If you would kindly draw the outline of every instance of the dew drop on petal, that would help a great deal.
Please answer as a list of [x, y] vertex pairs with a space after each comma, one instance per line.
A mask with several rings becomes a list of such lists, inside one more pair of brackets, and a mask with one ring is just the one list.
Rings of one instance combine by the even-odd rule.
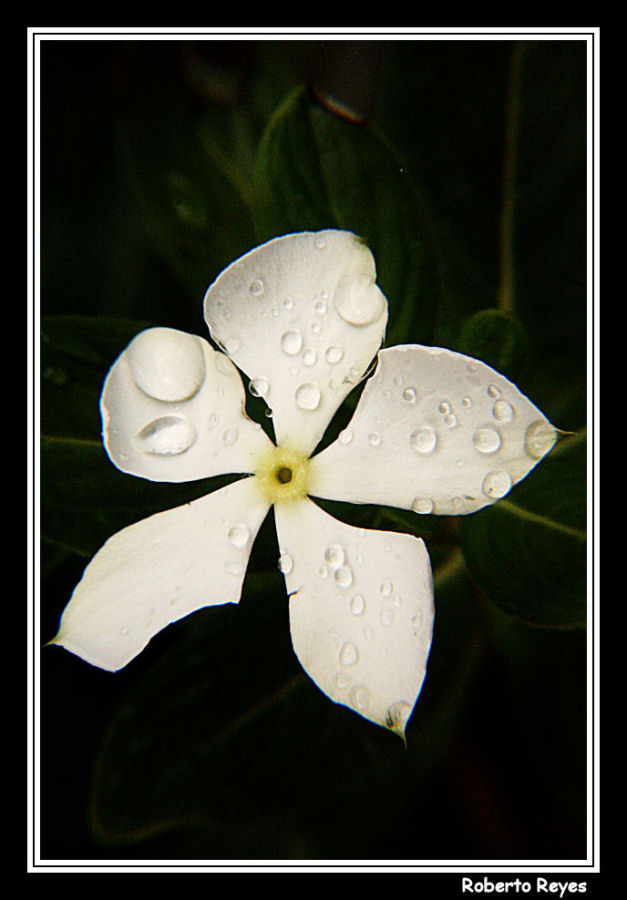
[[351, 600], [350, 607], [351, 611], [355, 616], [359, 616], [363, 614], [366, 606], [364, 597], [360, 594], [355, 594]]
[[557, 439], [557, 433], [555, 428], [545, 420], [541, 419], [535, 421], [527, 428], [525, 436], [525, 449], [529, 456], [535, 459], [540, 459], [553, 447]]
[[336, 583], [341, 587], [345, 588], [350, 586], [353, 582], [353, 575], [351, 569], [347, 566], [340, 566], [335, 572], [334, 578]]
[[394, 620], [394, 614], [392, 610], [388, 607], [381, 610], [379, 617], [381, 624], [386, 627], [390, 627]]
[[295, 393], [295, 399], [297, 407], [303, 410], [314, 410], [319, 407], [321, 400], [321, 393], [319, 388], [314, 383], [304, 383], [298, 387]]
[[317, 353], [315, 349], [311, 348], [307, 348], [304, 352], [302, 358], [303, 364], [308, 367], [312, 366], [316, 363], [317, 359]]
[[402, 734], [404, 733], [406, 724], [412, 712], [412, 708], [410, 704], [403, 700], [401, 700], [389, 706], [386, 715], [386, 719], [385, 723], [388, 728]]
[[432, 513], [434, 509], [434, 503], [431, 498], [423, 497], [416, 497], [413, 502], [411, 507], [414, 512], [423, 515]]
[[228, 539], [233, 546], [240, 548], [246, 545], [250, 536], [250, 532], [247, 526], [243, 523], [239, 523], [230, 528], [228, 535]]
[[350, 702], [355, 709], [362, 711], [367, 709], [370, 703], [370, 694], [366, 686], [362, 684], [356, 685], [351, 688], [349, 695]]
[[280, 340], [280, 345], [283, 352], [290, 356], [297, 355], [301, 351], [303, 344], [303, 339], [301, 333], [296, 330], [290, 330], [283, 333]]
[[514, 418], [514, 410], [510, 404], [506, 400], [500, 399], [494, 404], [492, 412], [493, 417], [496, 421], [504, 423], [509, 422]]
[[431, 426], [423, 426], [411, 432], [410, 439], [410, 445], [413, 450], [421, 454], [429, 454], [434, 451], [437, 443], [437, 436], [434, 430]]
[[490, 472], [485, 478], [482, 485], [482, 489], [485, 495], [492, 499], [498, 499], [503, 497], [508, 493], [512, 486], [512, 480], [508, 472], [502, 470]]
[[331, 567], [336, 568], [342, 565], [345, 560], [345, 554], [344, 550], [340, 544], [331, 544], [326, 549], [324, 555], [324, 559]]
[[128, 361], [134, 382], [143, 392], [154, 399], [170, 402], [178, 402], [189, 399], [197, 393], [205, 379], [205, 362], [201, 344], [195, 336], [167, 328], [152, 328], [138, 334], [129, 345], [125, 354]]
[[261, 296], [264, 293], [265, 287], [263, 280], [260, 278], [256, 278], [250, 283], [249, 288], [250, 293], [254, 296], [257, 297]]
[[378, 321], [384, 313], [387, 304], [384, 296], [378, 287], [366, 276], [362, 276], [347, 281], [338, 287], [334, 299], [335, 309], [343, 320], [349, 324], [357, 326], [366, 326]]
[[238, 440], [239, 434], [238, 429], [234, 428], [229, 428], [224, 431], [222, 438], [222, 443], [226, 446], [231, 446]]
[[473, 445], [475, 450], [482, 454], [490, 454], [495, 452], [501, 447], [501, 438], [499, 433], [495, 430], [491, 428], [478, 428], [473, 435]]
[[343, 445], [349, 444], [353, 439], [353, 434], [352, 430], [348, 427], [341, 431], [338, 437], [338, 442]]
[[278, 567], [280, 571], [284, 574], [288, 574], [292, 571], [293, 567], [293, 561], [291, 556], [287, 553], [282, 553], [279, 558], [278, 563]]
[[358, 651], [354, 644], [350, 642], [345, 642], [341, 648], [339, 658], [341, 665], [346, 666], [350, 666], [354, 665], [358, 662], [359, 656]]
[[381, 438], [380, 433], [374, 432], [369, 435], [368, 439], [370, 446], [376, 447], [381, 444]]
[[487, 395], [494, 399], [501, 397], [501, 391], [497, 386], [493, 385], [489, 385], [487, 391]]
[[334, 345], [330, 345], [327, 349], [325, 353], [325, 358], [327, 362], [331, 364], [335, 364], [339, 362], [344, 357], [344, 352], [340, 346]]
[[139, 447], [143, 452], [155, 455], [178, 455], [188, 450], [196, 442], [196, 433], [192, 425], [185, 419], [175, 416], [165, 416], [157, 419], [145, 426], [138, 434], [136, 439]]
[[252, 379], [249, 385], [249, 389], [252, 396], [257, 397], [266, 397], [269, 391], [269, 384], [266, 378], [262, 376], [257, 377]]
[[412, 403], [416, 401], [416, 392], [414, 388], [408, 387], [403, 390], [402, 395], [403, 400], [409, 403]]
[[390, 582], [383, 582], [380, 586], [380, 592], [383, 597], [388, 597], [392, 594], [393, 590], [393, 584]]

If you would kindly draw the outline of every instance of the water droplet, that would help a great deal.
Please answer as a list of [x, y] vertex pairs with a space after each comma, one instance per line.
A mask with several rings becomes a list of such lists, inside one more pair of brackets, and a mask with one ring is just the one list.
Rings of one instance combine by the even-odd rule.
[[249, 290], [252, 295], [256, 297], [260, 296], [264, 293], [265, 287], [263, 280], [259, 278], [257, 278], [250, 283]]
[[438, 406], [439, 412], [443, 415], [450, 414], [451, 410], [450, 402], [446, 401], [442, 401]]
[[360, 684], [352, 687], [349, 694], [349, 698], [350, 702], [355, 709], [363, 711], [368, 708], [370, 701], [370, 693], [365, 685]]
[[341, 566], [345, 560], [345, 554], [344, 550], [340, 544], [330, 544], [325, 551], [324, 556], [325, 561], [334, 568]]
[[353, 439], [353, 433], [350, 428], [346, 428], [340, 432], [338, 438], [338, 442], [343, 445], [349, 444]]
[[[229, 354], [233, 354], [237, 352], [240, 348], [241, 344], [240, 338], [234, 335], [226, 339], [224, 346], [226, 350]], [[217, 360], [216, 361], [216, 367], [218, 367]]]
[[136, 439], [140, 448], [143, 452], [155, 455], [178, 455], [188, 450], [194, 443], [196, 439], [196, 433], [192, 425], [185, 419], [175, 416], [165, 416], [157, 419], [145, 426], [138, 434]]
[[478, 428], [473, 435], [473, 445], [476, 451], [483, 454], [491, 454], [496, 452], [501, 446], [501, 438], [499, 433], [495, 430], [491, 428]]
[[412, 708], [410, 704], [403, 700], [401, 700], [389, 706], [386, 712], [386, 718], [385, 723], [387, 727], [401, 734], [404, 734], [406, 724], [412, 712]]
[[510, 404], [505, 400], [501, 399], [494, 404], [492, 412], [493, 417], [496, 421], [504, 423], [511, 421], [514, 416], [514, 410]]
[[413, 632], [416, 636], [420, 631], [423, 624], [424, 618], [422, 613], [418, 613], [411, 618], [411, 623]]
[[353, 582], [353, 575], [351, 569], [347, 566], [341, 566], [336, 570], [334, 578], [336, 583], [341, 587], [345, 588], [350, 586]]
[[403, 400], [409, 403], [412, 403], [416, 401], [416, 392], [414, 388], [408, 387], [403, 390], [402, 395]]
[[369, 435], [368, 439], [370, 446], [376, 447], [381, 444], [381, 436], [376, 432], [374, 432]]
[[385, 582], [380, 585], [380, 592], [383, 597], [388, 597], [392, 594], [393, 590], [393, 584], [390, 582]]
[[269, 384], [266, 378], [262, 376], [252, 379], [249, 385], [249, 389], [252, 396], [257, 397], [266, 397], [269, 391]]
[[124, 636], [128, 635], [130, 631], [129, 627], [125, 626], [122, 626], [119, 630], [119, 635]]
[[434, 507], [434, 503], [432, 499], [425, 497], [416, 497], [413, 502], [411, 507], [413, 511], [419, 514], [429, 514], [433, 512]]
[[457, 417], [452, 413], [444, 415], [443, 420], [447, 427], [455, 427], [457, 424]]
[[330, 345], [327, 349], [325, 353], [325, 357], [328, 363], [332, 364], [336, 364], [343, 358], [344, 352], [340, 346], [334, 345]]
[[363, 595], [357, 594], [353, 596], [350, 604], [350, 608], [353, 615], [358, 616], [362, 615], [364, 613], [366, 604]]
[[333, 675], [333, 681], [336, 688], [340, 690], [344, 690], [350, 685], [352, 680], [349, 675], [343, 672], [338, 672]]
[[323, 299], [317, 299], [314, 304], [314, 308], [315, 312], [319, 315], [325, 315], [327, 311], [327, 302]]
[[393, 623], [394, 619], [394, 614], [391, 608], [387, 607], [380, 611], [379, 619], [382, 625], [386, 627], [390, 627]]
[[472, 406], [472, 401], [471, 397], [467, 396], [465, 397], [464, 397], [462, 401], [462, 405], [466, 408], [471, 408]]
[[291, 297], [285, 297], [287, 298], [283, 299], [282, 304], [286, 309], [291, 309], [293, 306], [293, 301]]
[[239, 436], [239, 431], [235, 428], [229, 428], [224, 431], [222, 438], [222, 443], [226, 446], [232, 446], [237, 440]]
[[303, 364], [309, 367], [313, 366], [317, 360], [317, 354], [316, 350], [312, 348], [309, 348], [304, 351], [302, 358]]
[[306, 383], [299, 386], [295, 394], [296, 405], [303, 410], [314, 410], [319, 407], [321, 400], [321, 393], [319, 388], [314, 383]]
[[434, 430], [431, 426], [423, 426], [411, 432], [410, 439], [410, 445], [412, 449], [421, 454], [429, 454], [434, 451], [437, 443], [437, 436]]
[[501, 395], [501, 391], [496, 385], [490, 384], [487, 390], [487, 394], [492, 398], [499, 398]]
[[293, 567], [293, 561], [291, 556], [287, 553], [282, 553], [279, 558], [278, 563], [278, 567], [280, 571], [284, 574], [288, 574], [292, 571]]
[[195, 336], [169, 328], [152, 328], [142, 332], [135, 337], [127, 349], [126, 355], [134, 382], [143, 392], [152, 398], [168, 402], [178, 402], [189, 399], [197, 393], [205, 379], [205, 361], [201, 343]]
[[228, 539], [233, 546], [240, 548], [246, 545], [250, 536], [250, 532], [247, 526], [243, 523], [238, 523], [231, 528], [228, 533]]
[[346, 666], [350, 666], [354, 665], [358, 662], [359, 656], [357, 648], [350, 642], [345, 642], [341, 648], [339, 658], [341, 665]]
[[509, 474], [503, 470], [491, 472], [485, 477], [482, 485], [482, 489], [485, 495], [493, 499], [498, 499], [503, 497], [508, 493], [512, 486], [512, 480]]
[[233, 575], [242, 575], [244, 572], [244, 564], [239, 560], [227, 560], [224, 565], [224, 569], [225, 573]]
[[283, 352], [290, 356], [297, 355], [301, 351], [303, 344], [303, 339], [301, 333], [296, 330], [288, 330], [282, 335], [280, 341], [280, 345]]
[[541, 419], [535, 421], [527, 428], [525, 436], [525, 450], [533, 459], [540, 459], [552, 448], [557, 439], [557, 433], [554, 427], [546, 420]]
[[366, 275], [348, 280], [344, 284], [339, 286], [335, 294], [334, 301], [335, 309], [343, 320], [349, 324], [357, 326], [364, 326], [369, 325], [379, 320], [387, 307], [386, 299], [378, 287]]
[[327, 245], [325, 237], [320, 233], [315, 236], [314, 242], [316, 249], [325, 249]]

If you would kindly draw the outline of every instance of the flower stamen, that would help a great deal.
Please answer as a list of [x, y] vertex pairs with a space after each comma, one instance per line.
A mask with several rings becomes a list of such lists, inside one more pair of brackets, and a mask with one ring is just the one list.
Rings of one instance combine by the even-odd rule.
[[300, 451], [287, 447], [271, 447], [260, 459], [255, 471], [257, 482], [265, 497], [272, 503], [291, 501], [305, 497], [308, 493], [309, 481], [308, 477], [309, 461]]

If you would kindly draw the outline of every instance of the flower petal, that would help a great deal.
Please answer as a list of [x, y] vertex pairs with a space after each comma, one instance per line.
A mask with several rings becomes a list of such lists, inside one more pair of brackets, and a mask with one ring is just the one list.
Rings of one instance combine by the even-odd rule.
[[431, 568], [424, 541], [409, 535], [354, 528], [334, 519], [307, 498], [293, 503], [276, 505], [275, 512], [281, 554], [280, 563], [290, 597], [291, 642], [304, 669], [326, 695], [378, 724], [402, 734], [422, 686], [431, 640], [434, 613]]
[[113, 463], [124, 472], [161, 482], [183, 482], [227, 473], [254, 472], [254, 461], [271, 443], [260, 427], [247, 418], [244, 412], [244, 388], [236, 368], [225, 355], [212, 349], [207, 341], [199, 337], [169, 328], [152, 328], [139, 333], [118, 358], [107, 375], [101, 399], [104, 445]]
[[191, 503], [154, 515], [122, 530], [109, 539], [88, 565], [62, 616], [58, 633], [52, 642], [63, 646], [92, 664], [108, 670], [118, 670], [139, 653], [154, 635], [169, 624], [203, 607], [239, 601], [251, 547], [270, 505], [262, 498], [253, 478], [245, 478]]
[[355, 235], [345, 231], [330, 230], [281, 236], [257, 248], [229, 266], [210, 287], [205, 298], [205, 316], [213, 338], [223, 346], [233, 361], [251, 378], [251, 391], [264, 399], [272, 410], [277, 443], [311, 454], [340, 403], [365, 373], [381, 344], [387, 320], [387, 301], [375, 283], [376, 271], [371, 252]]
[[452, 351], [406, 344], [381, 351], [376, 372], [367, 383], [348, 428], [332, 444], [310, 461], [310, 493], [315, 496], [359, 503], [375, 503], [429, 513], [452, 515], [471, 513], [504, 496], [516, 482], [522, 479], [554, 445], [558, 433], [540, 411], [507, 379], [482, 362]]

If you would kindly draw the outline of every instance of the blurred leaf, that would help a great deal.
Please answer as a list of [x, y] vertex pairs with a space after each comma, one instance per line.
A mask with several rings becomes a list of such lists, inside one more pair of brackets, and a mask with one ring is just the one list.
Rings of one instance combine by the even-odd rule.
[[461, 547], [470, 570], [490, 599], [507, 612], [531, 624], [559, 627], [583, 626], [586, 622], [587, 586], [586, 499], [587, 456], [585, 434], [566, 439], [505, 498], [473, 515], [460, 518]]
[[418, 194], [405, 167], [385, 140], [368, 123], [356, 123], [328, 112], [312, 101], [305, 90], [299, 88], [289, 96], [271, 120], [260, 145], [255, 172], [253, 210], [259, 240], [265, 240], [286, 232], [335, 228], [351, 230], [363, 238], [375, 256], [379, 284], [389, 300], [390, 314], [386, 342], [393, 345], [411, 337], [427, 344], [431, 338], [438, 293], [437, 265], [429, 231]]
[[511, 379], [516, 379], [526, 362], [529, 349], [527, 337], [521, 324], [512, 313], [496, 309], [487, 309], [476, 313], [464, 322], [459, 338], [454, 349], [462, 353], [479, 359]]

